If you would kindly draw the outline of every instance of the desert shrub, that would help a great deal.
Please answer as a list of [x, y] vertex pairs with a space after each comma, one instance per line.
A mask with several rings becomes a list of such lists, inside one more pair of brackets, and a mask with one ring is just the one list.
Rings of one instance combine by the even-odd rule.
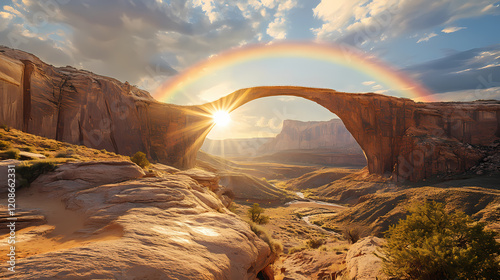
[[4, 141], [0, 141], [0, 150], [4, 150], [9, 149], [12, 147], [10, 142]]
[[291, 248], [288, 252], [290, 254], [297, 253], [295, 252], [300, 252], [306, 249], [307, 248], [303, 245], [299, 245], [301, 246], [296, 246]]
[[20, 157], [20, 151], [17, 149], [9, 149], [3, 153], [3, 158], [10, 159], [19, 159]]
[[33, 147], [29, 146], [25, 146], [20, 149], [27, 152], [34, 152], [35, 150]]
[[265, 210], [264, 209], [260, 207], [258, 203], [254, 203], [252, 207], [248, 210], [248, 215], [252, 222], [260, 224], [264, 224], [268, 223], [269, 219], [269, 216], [263, 215], [263, 214]]
[[249, 222], [251, 230], [260, 238], [268, 244], [270, 248], [273, 253], [278, 254], [283, 251], [283, 245], [279, 241], [274, 239], [270, 237], [269, 233], [261, 226], [258, 225], [253, 222]]
[[142, 168], [144, 168], [150, 165], [150, 163], [147, 158], [145, 153], [138, 151], [140, 152], [136, 152], [131, 158], [130, 156], [130, 160]]
[[77, 156], [74, 150], [70, 148], [71, 149], [66, 149], [58, 152], [55, 156], [57, 158], [72, 158], [77, 157]]
[[410, 208], [410, 215], [389, 228], [385, 235], [387, 242], [378, 255], [382, 258], [384, 271], [387, 275], [402, 279], [500, 279], [500, 266], [498, 258], [500, 253], [500, 245], [495, 240], [495, 232], [485, 230], [483, 223], [476, 222], [462, 212], [446, 213], [443, 204], [434, 202], [426, 202], [425, 204], [415, 205]]
[[318, 248], [325, 243], [325, 240], [321, 238], [311, 238], [306, 241], [307, 248], [308, 247], [312, 249], [316, 249]]
[[25, 180], [25, 185], [29, 186], [33, 181], [41, 175], [48, 172], [55, 170], [57, 166], [54, 162], [44, 160], [42, 161], [38, 161], [24, 162], [16, 167], [16, 172], [21, 178]]
[[345, 239], [350, 243], [353, 244], [357, 242], [363, 235], [364, 234], [364, 230], [361, 226], [353, 225], [348, 225], [342, 230], [342, 234]]

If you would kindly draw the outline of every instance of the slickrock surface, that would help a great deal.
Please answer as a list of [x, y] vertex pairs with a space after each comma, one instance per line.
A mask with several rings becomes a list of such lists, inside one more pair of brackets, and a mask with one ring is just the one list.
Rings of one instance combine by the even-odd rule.
[[253, 233], [248, 224], [226, 209], [217, 196], [210, 190], [187, 175], [175, 175], [164, 173], [157, 177], [144, 177], [143, 170], [133, 163], [114, 161], [110, 162], [65, 163], [53, 172], [41, 175], [29, 188], [18, 190], [19, 207], [28, 210], [37, 209], [46, 219], [47, 225], [31, 224], [17, 232], [17, 272], [13, 274], [1, 273], [9, 279], [220, 279], [252, 279], [275, 258], [268, 245]]
[[351, 246], [346, 256], [346, 268], [349, 279], [366, 280], [376, 280], [384, 274], [381, 272], [382, 266], [382, 260], [378, 257], [375, 254], [382, 245], [383, 243], [383, 239], [371, 236], [360, 240]]

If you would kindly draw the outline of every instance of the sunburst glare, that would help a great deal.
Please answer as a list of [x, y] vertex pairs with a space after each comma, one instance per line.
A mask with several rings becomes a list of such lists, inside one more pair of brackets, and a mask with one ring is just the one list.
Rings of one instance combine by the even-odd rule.
[[212, 117], [215, 124], [219, 126], [226, 126], [230, 123], [231, 119], [231, 118], [228, 112], [226, 111], [216, 111], [213, 115]]

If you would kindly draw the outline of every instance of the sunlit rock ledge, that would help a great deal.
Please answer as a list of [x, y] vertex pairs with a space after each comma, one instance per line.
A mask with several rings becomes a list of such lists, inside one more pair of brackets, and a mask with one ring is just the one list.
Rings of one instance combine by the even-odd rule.
[[[18, 191], [21, 209], [37, 209], [49, 221], [44, 225], [25, 224], [17, 233], [19, 255], [16, 266], [16, 273], [1, 275], [10, 279], [137, 279], [225, 279], [254, 279], [258, 273], [266, 268], [275, 257], [266, 243], [254, 234], [247, 223], [228, 211], [213, 192], [189, 176], [200, 177], [199, 172], [187, 172], [183, 175], [169, 174], [156, 169], [157, 177], [145, 177], [142, 169], [130, 162], [100, 162], [68, 163], [61, 166], [55, 171], [41, 176], [27, 189]], [[23, 256], [23, 247], [31, 249], [32, 255]], [[204, 174], [205, 182], [209, 174]]]

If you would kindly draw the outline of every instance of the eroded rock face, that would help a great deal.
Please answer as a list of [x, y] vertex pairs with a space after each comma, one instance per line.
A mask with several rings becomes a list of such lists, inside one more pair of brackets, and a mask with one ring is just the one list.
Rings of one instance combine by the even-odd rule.
[[79, 144], [127, 155], [140, 151], [145, 152], [150, 159], [185, 169], [195, 167], [196, 155], [210, 129], [212, 122], [210, 115], [213, 108], [225, 108], [229, 106], [233, 110], [246, 103], [262, 97], [289, 95], [305, 98], [318, 103], [337, 115], [365, 153], [369, 172], [393, 177], [399, 181], [406, 180], [416, 181], [431, 177], [463, 173], [479, 163], [487, 154], [478, 147], [490, 145], [500, 138], [500, 101], [490, 101], [431, 103], [417, 103], [409, 99], [391, 97], [373, 93], [361, 94], [344, 93], [328, 89], [280, 86], [276, 87], [258, 87], [239, 90], [214, 102], [198, 106], [179, 106], [157, 102], [146, 92], [116, 80], [69, 67], [57, 68], [44, 63], [34, 56], [17, 50], [1, 47], [0, 60], [0, 95], [1, 105], [0, 122], [31, 133], [75, 144]]
[[333, 119], [329, 121], [317, 121], [305, 122], [293, 120], [284, 120], [282, 131], [273, 139], [263, 145], [259, 149], [258, 153], [271, 153], [284, 150], [305, 149], [317, 149], [340, 150], [346, 153], [362, 153], [361, 149], [355, 140], [340, 119]]
[[[194, 166], [194, 157], [185, 155], [196, 154], [196, 150], [188, 151], [196, 139], [200, 138], [202, 130], [192, 130], [188, 133], [178, 133], [178, 131], [198, 121], [198, 117], [189, 115], [183, 107], [157, 102], [147, 92], [130, 85], [128, 82], [122, 83], [114, 79], [94, 74], [88, 71], [76, 69], [72, 67], [54, 67], [43, 62], [32, 54], [0, 46], [0, 123], [37, 135], [61, 141], [109, 151], [125, 155], [131, 155], [138, 151], [145, 152], [151, 160], [157, 161], [184, 168]], [[188, 161], [193, 157], [193, 162]]]
[[[187, 175], [172, 175], [166, 173], [159, 177], [145, 178], [134, 164], [119, 164], [115, 162], [103, 167], [106, 163], [91, 162], [76, 164], [65, 164], [49, 174], [40, 176], [29, 189], [33, 198], [28, 207], [41, 207], [40, 213], [47, 215], [47, 221], [57, 229], [67, 227], [70, 221], [64, 219], [59, 223], [52, 215], [58, 214], [47, 210], [39, 202], [50, 200], [52, 204], [62, 200], [66, 212], [76, 213], [83, 221], [72, 228], [66, 228], [66, 235], [56, 245], [60, 250], [41, 247], [35, 254], [17, 259], [17, 273], [9, 275], [3, 274], [10, 279], [27, 279], [35, 275], [39, 278], [54, 279], [102, 279], [252, 279], [275, 258], [268, 245], [253, 233], [248, 224], [226, 209], [214, 193]], [[36, 241], [49, 235], [42, 233], [25, 242], [35, 247], [42, 243]], [[90, 174], [99, 170], [109, 172], [109, 177], [99, 174], [89, 179]], [[18, 232], [18, 241], [23, 240], [24, 232]], [[115, 168], [112, 176], [109, 168]], [[32, 228], [29, 233], [37, 231]], [[19, 247], [25, 246], [20, 242]]]

